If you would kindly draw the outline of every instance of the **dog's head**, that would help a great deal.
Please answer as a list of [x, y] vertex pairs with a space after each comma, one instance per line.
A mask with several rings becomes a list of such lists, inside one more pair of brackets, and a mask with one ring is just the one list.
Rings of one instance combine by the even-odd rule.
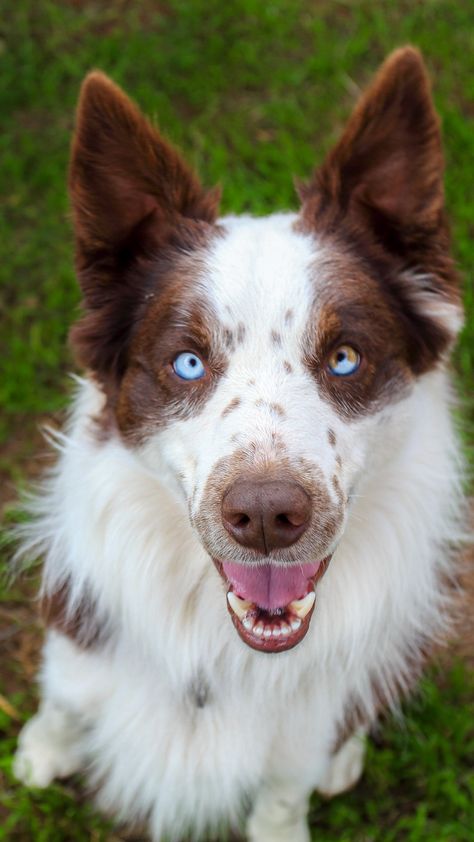
[[70, 182], [77, 238], [77, 267], [84, 298], [84, 317], [71, 331], [78, 358], [101, 384], [108, 402], [102, 423], [111, 425], [145, 463], [186, 504], [192, 524], [226, 584], [229, 613], [243, 641], [258, 650], [273, 652], [291, 648], [305, 636], [315, 604], [315, 585], [329, 564], [350, 515], [351, 498], [368, 463], [375, 437], [385, 435], [380, 421], [406, 400], [418, 380], [444, 360], [460, 324], [458, 286], [451, 258], [443, 207], [443, 169], [439, 127], [422, 61], [416, 51], [408, 47], [392, 54], [353, 113], [344, 134], [307, 186], [301, 188], [301, 212], [259, 219], [230, 217], [217, 221], [218, 191], [205, 191], [178, 154], [115, 85], [98, 72], [87, 77], [82, 90], [72, 154]]

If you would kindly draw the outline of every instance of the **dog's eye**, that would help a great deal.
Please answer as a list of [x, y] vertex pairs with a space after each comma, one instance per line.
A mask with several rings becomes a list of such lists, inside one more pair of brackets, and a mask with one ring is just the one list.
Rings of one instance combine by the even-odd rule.
[[359, 353], [352, 347], [348, 345], [342, 345], [333, 351], [330, 356], [328, 362], [328, 366], [332, 374], [339, 376], [347, 376], [353, 374], [359, 367], [361, 359]]
[[185, 380], [196, 380], [202, 378], [205, 374], [205, 368], [203, 363], [197, 355], [191, 352], [182, 352], [176, 356], [173, 362], [173, 368], [176, 374], [181, 378]]

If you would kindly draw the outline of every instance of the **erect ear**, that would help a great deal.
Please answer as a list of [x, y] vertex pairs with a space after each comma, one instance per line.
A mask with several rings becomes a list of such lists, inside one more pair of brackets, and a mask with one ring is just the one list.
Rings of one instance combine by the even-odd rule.
[[69, 183], [76, 237], [76, 260], [79, 280], [84, 296], [85, 316], [72, 330], [71, 339], [81, 363], [101, 374], [119, 376], [124, 367], [127, 343], [135, 313], [146, 291], [146, 279], [140, 267], [147, 256], [156, 257], [169, 245], [190, 249], [208, 230], [218, 214], [219, 190], [205, 191], [194, 174], [178, 153], [147, 120], [138, 109], [108, 77], [99, 72], [92, 72], [86, 78], [81, 89], [70, 166]]
[[357, 105], [341, 138], [309, 185], [302, 189], [303, 211], [306, 219], [328, 213], [353, 216], [357, 214], [374, 229], [377, 236], [390, 249], [403, 250], [416, 232], [433, 232], [443, 225], [443, 159], [439, 123], [432, 101], [429, 82], [420, 53], [410, 46], [394, 51], [381, 67], [373, 82]]
[[219, 197], [217, 191], [205, 192], [196, 177], [177, 152], [146, 119], [126, 95], [103, 73], [94, 71], [87, 76], [81, 88], [70, 166], [69, 183], [79, 250], [90, 252], [117, 249], [145, 219], [152, 219], [157, 237], [165, 239], [166, 231], [160, 234], [160, 225], [167, 230], [184, 218], [214, 223]]

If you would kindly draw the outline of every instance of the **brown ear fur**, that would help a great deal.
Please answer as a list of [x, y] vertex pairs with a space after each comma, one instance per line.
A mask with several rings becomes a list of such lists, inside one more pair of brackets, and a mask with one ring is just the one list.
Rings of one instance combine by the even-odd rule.
[[143, 265], [151, 255], [156, 260], [169, 246], [190, 249], [196, 241], [200, 242], [217, 216], [219, 191], [204, 191], [197, 178], [178, 153], [145, 118], [138, 109], [108, 77], [96, 71], [87, 76], [82, 86], [77, 113], [76, 129], [72, 147], [69, 181], [76, 235], [76, 262], [79, 280], [84, 295], [85, 317], [71, 330], [71, 340], [81, 364], [94, 370], [102, 376], [120, 376], [123, 369], [126, 344], [137, 309], [150, 287], [150, 279]]
[[300, 226], [340, 241], [362, 259], [380, 281], [406, 322], [409, 341], [413, 342], [413, 355], [423, 359], [420, 371], [430, 367], [449, 345], [453, 337], [447, 324], [453, 321], [449, 310], [446, 320], [431, 318], [433, 296], [445, 300], [448, 308], [459, 301], [458, 278], [450, 252], [450, 238], [444, 211], [443, 159], [439, 119], [434, 109], [429, 81], [420, 53], [412, 47], [403, 47], [390, 55], [357, 105], [341, 138], [308, 184], [300, 189], [302, 201]]
[[372, 216], [378, 214], [394, 225], [432, 230], [440, 225], [444, 201], [443, 186], [443, 159], [439, 123], [432, 101], [429, 82], [420, 54], [413, 47], [398, 49], [385, 61], [368, 90], [358, 103], [341, 138], [313, 179], [310, 185], [302, 190], [306, 215], [321, 213], [330, 202], [335, 209], [349, 213], [354, 210]]
[[167, 226], [181, 217], [200, 220], [210, 223], [215, 221], [219, 196], [216, 191], [204, 192], [197, 178], [175, 150], [146, 119], [128, 97], [103, 73], [94, 71], [87, 76], [82, 86], [78, 105], [76, 129], [72, 147], [69, 182], [78, 242], [86, 248], [112, 247], [128, 236], [131, 230], [151, 214], [156, 214], [158, 223], [166, 220]]

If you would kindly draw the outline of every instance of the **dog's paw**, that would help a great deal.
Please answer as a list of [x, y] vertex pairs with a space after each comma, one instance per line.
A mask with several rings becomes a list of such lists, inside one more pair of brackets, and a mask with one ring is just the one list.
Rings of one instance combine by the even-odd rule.
[[51, 729], [50, 724], [46, 716], [40, 713], [31, 719], [25, 726], [20, 734], [18, 746], [13, 765], [13, 772], [16, 778], [26, 785], [32, 787], [45, 788], [56, 778], [66, 777], [77, 771], [81, 765], [81, 759], [77, 750], [67, 738], [62, 739], [59, 734]]
[[319, 793], [327, 797], [333, 797], [351, 788], [357, 783], [363, 772], [366, 747], [364, 732], [357, 732], [345, 742], [332, 759], [325, 776], [318, 788]]

